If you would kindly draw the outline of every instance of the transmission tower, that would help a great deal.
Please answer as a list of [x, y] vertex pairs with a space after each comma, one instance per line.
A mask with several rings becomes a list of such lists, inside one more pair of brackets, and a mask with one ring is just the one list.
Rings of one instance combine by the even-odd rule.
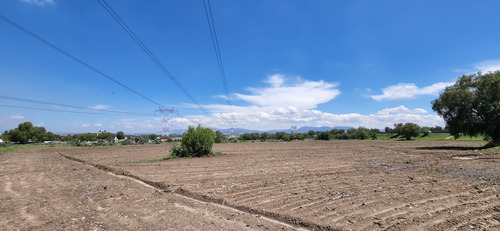
[[161, 114], [162, 118], [162, 125], [163, 123], [162, 130], [162, 138], [168, 138], [169, 134], [169, 121], [171, 116], [176, 110], [175, 111], [173, 106], [172, 109], [162, 109], [160, 106], [159, 109], [155, 111], [155, 116], [157, 111], [158, 112]]
[[296, 126], [291, 126], [291, 133], [293, 136], [294, 132], [299, 128]]

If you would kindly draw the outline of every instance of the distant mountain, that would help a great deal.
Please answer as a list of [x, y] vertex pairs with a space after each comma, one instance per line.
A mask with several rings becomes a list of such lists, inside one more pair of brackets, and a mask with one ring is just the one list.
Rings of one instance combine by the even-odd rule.
[[341, 126], [329, 127], [325, 126], [319, 127], [309, 127], [305, 126], [307, 127], [302, 127], [297, 130], [296, 132], [302, 133], [306, 133], [311, 130], [318, 132], [329, 131], [333, 129], [342, 129], [346, 130], [351, 128], [353, 127]]
[[[297, 133], [306, 133], [311, 130], [315, 131], [316, 132], [328, 131], [334, 129], [342, 129], [346, 130], [352, 128], [352, 127], [343, 126], [329, 127], [325, 126], [319, 127], [315, 127], [305, 126], [307, 127], [302, 127], [298, 129], [294, 132]], [[287, 129], [269, 130], [265, 131], [259, 130], [254, 130], [239, 128], [234, 128], [234, 134], [237, 135], [247, 133], [261, 133], [266, 132], [272, 134], [278, 132], [282, 132], [291, 133], [291, 129]], [[212, 128], [212, 130], [216, 131], [220, 131], [224, 134], [229, 134], [231, 133], [231, 129], [222, 129]], [[181, 134], [183, 133], [178, 133]]]

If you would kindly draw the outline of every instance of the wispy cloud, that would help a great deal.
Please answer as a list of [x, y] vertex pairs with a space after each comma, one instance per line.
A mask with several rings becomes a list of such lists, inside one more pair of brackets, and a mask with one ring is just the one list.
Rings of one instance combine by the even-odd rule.
[[90, 127], [90, 124], [82, 124], [81, 127]]
[[111, 106], [98, 104], [97, 105], [89, 107], [91, 109], [97, 110], [102, 109], [106, 109], [110, 107]]
[[[337, 88], [336, 90], [337, 84], [324, 82], [323, 80], [317, 81], [304, 80], [297, 76], [294, 81], [287, 79], [285, 75], [279, 74], [274, 74], [276, 75], [269, 76], [266, 82], [270, 86], [259, 88], [247, 88], [252, 94], [235, 94], [236, 98], [247, 102], [254, 106], [275, 108], [286, 107], [294, 107], [300, 109], [309, 109], [316, 108], [318, 104], [326, 103], [333, 99], [341, 93]], [[292, 82], [293, 83], [286, 83], [286, 81]]]
[[448, 86], [453, 84], [453, 82], [439, 82], [429, 86], [421, 88], [417, 87], [414, 83], [402, 83], [394, 85], [389, 86], [381, 90], [383, 93], [379, 95], [375, 95], [369, 96], [373, 99], [377, 101], [385, 100], [408, 99], [412, 99], [420, 95], [436, 95], [442, 90]]
[[477, 70], [482, 72], [483, 73], [493, 72], [499, 70], [500, 70], [500, 60], [489, 60], [491, 61], [486, 61], [476, 64], [475, 67]]
[[96, 127], [101, 127], [103, 125], [99, 123], [98, 123], [93, 125]]
[[47, 4], [48, 5], [55, 5], [55, 4], [54, 0], [21, 0], [21, 1], [26, 3], [33, 4], [40, 6], [43, 6]]
[[9, 118], [12, 119], [24, 119], [25, 117], [25, 116], [18, 114], [13, 114], [15, 115], [10, 115]]

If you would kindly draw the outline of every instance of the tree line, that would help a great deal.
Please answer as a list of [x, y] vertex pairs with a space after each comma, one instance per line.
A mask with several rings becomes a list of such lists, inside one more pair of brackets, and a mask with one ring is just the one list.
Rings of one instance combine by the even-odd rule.
[[70, 142], [78, 146], [84, 142], [99, 142], [103, 144], [110, 144], [114, 142], [115, 138], [122, 141], [123, 144], [129, 144], [134, 143], [143, 144], [150, 141], [158, 141], [158, 135], [154, 134], [135, 136], [126, 136], [123, 131], [119, 131], [116, 133], [107, 132], [87, 133], [68, 135], [60, 135], [49, 132], [43, 127], [32, 126], [34, 125], [30, 122], [24, 122], [19, 124], [17, 128], [7, 130], [0, 136], [5, 142], [9, 142], [22, 144], [31, 143], [38, 143], [48, 141], [53, 141]]

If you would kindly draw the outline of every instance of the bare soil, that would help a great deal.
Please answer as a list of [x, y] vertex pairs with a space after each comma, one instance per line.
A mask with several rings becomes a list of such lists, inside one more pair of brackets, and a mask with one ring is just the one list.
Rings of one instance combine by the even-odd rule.
[[170, 144], [102, 147], [24, 149], [0, 155], [0, 230], [65, 230], [69, 229], [96, 230], [290, 230], [298, 229], [321, 230], [500, 230], [500, 150], [480, 150], [484, 142], [470, 141], [306, 141], [304, 142], [215, 144], [213, 151], [224, 154], [206, 157], [177, 159], [150, 163], [134, 163], [139, 160], [160, 158], [169, 154]]

